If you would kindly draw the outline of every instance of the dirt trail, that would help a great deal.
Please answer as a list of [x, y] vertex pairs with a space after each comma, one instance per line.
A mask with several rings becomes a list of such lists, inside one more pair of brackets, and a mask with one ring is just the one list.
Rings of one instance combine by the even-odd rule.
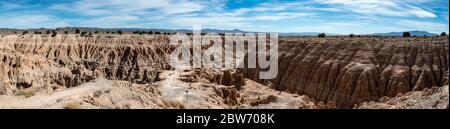
[[[164, 79], [159, 83], [161, 84], [159, 88], [161, 92], [161, 97], [166, 100], [175, 101], [184, 105], [185, 108], [189, 108], [191, 109], [208, 107], [213, 108], [225, 108], [217, 104], [220, 98], [218, 97], [211, 87], [206, 87], [202, 86], [202, 83], [187, 83], [180, 80], [181, 76], [188, 74], [189, 69], [181, 69], [177, 69], [169, 71], [163, 71], [160, 76]], [[212, 96], [216, 96], [218, 98], [212, 98]], [[216, 103], [210, 103], [215, 102]]]

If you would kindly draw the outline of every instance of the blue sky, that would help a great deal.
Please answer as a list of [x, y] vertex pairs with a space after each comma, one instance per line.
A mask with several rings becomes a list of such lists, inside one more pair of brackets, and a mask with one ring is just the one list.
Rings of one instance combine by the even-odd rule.
[[71, 26], [117, 28], [121, 27], [134, 28], [190, 29], [194, 25], [202, 25], [202, 28], [229, 29], [240, 29], [250, 31], [293, 32], [322, 32], [346, 34], [351, 33], [362, 34], [380, 32], [423, 30], [436, 33], [449, 31], [449, 0], [294, 0], [275, 0], [271, 1], [259, 0], [145, 0], [93, 0], [0, 0], [0, 28], [50, 28]]

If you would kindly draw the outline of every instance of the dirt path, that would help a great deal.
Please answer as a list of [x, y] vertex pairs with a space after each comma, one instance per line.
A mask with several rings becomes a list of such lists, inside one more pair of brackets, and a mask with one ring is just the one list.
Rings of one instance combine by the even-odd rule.
[[[177, 69], [179, 70], [165, 71], [163, 72], [161, 76], [166, 79], [161, 81], [161, 85], [160, 90], [164, 99], [175, 101], [179, 102], [184, 104], [186, 108], [200, 108], [210, 102], [206, 101], [211, 98], [210, 97], [209, 95], [214, 92], [198, 89], [195, 90], [191, 89], [195, 84], [193, 83], [187, 83], [179, 80], [180, 76], [184, 74], [185, 74], [183, 69]], [[208, 106], [214, 107], [214, 105], [210, 105]], [[215, 108], [219, 108], [221, 107], [217, 107]]]

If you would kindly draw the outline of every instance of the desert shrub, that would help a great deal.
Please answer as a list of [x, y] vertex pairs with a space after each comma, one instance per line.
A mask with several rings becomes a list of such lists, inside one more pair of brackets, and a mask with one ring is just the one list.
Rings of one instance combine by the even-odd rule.
[[65, 104], [64, 104], [63, 108], [66, 109], [80, 109], [81, 107], [81, 103], [79, 102], [69, 102]]
[[37, 31], [35, 31], [34, 34], [43, 34], [41, 32]]
[[443, 32], [439, 35], [442, 36], [447, 36], [446, 32]]
[[21, 34], [24, 35], [28, 33], [28, 31], [25, 31]]
[[96, 31], [94, 33], [96, 34], [100, 32]]
[[57, 32], [53, 30], [52, 33], [52, 35], [50, 36], [55, 37], [57, 34]]
[[403, 37], [411, 37], [411, 36], [410, 32], [404, 32], [403, 35]]
[[111, 32], [109, 31], [105, 32], [108, 34]]
[[277, 96], [271, 95], [270, 94], [267, 98], [263, 99], [260, 98], [260, 96], [258, 96], [257, 100], [250, 102], [251, 107], [252, 106], [256, 106], [262, 104], [267, 104], [273, 102], [277, 100]]
[[352, 38], [354, 37], [354, 34], [350, 34], [349, 37]]
[[326, 37], [326, 34], [325, 33], [322, 33], [318, 34], [319, 39], [320, 38], [322, 38]]
[[122, 35], [122, 31], [120, 30], [118, 30], [117, 33], [121, 35]]
[[68, 34], [68, 31], [64, 31], [64, 34]]
[[35, 92], [33, 91], [27, 90], [23, 90], [25, 91], [21, 91], [17, 94], [20, 95], [21, 95], [25, 97], [26, 98], [28, 98], [35, 95]]
[[150, 31], [146, 34], [154, 34], [152, 33], [154, 32]]
[[85, 36], [87, 33], [88, 32], [85, 31], [81, 32], [81, 36]]
[[79, 34], [80, 32], [79, 28], [78, 30], [77, 28], [75, 31], [76, 34]]
[[153, 34], [161, 34], [161, 32], [156, 32]]
[[45, 34], [51, 34], [50, 30], [47, 30]]
[[177, 101], [165, 99], [162, 99], [162, 101], [163, 105], [160, 106], [164, 106], [166, 108], [180, 109], [184, 109], [187, 107], [182, 103]]

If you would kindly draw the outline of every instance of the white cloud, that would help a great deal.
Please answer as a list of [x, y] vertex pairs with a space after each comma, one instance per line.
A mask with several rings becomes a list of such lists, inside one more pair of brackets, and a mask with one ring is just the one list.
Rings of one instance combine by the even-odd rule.
[[408, 20], [401, 20], [396, 23], [397, 25], [406, 27], [410, 28], [414, 28], [420, 30], [426, 30], [434, 33], [447, 32], [449, 31], [449, 27], [448, 24], [439, 23], [435, 22], [422, 21]]
[[360, 22], [360, 24], [348, 22], [335, 22], [331, 23], [325, 23], [323, 24], [334, 26], [342, 26], [357, 27], [363, 27], [364, 25], [363, 26]]
[[[367, 15], [372, 15], [372, 14], [376, 15], [393, 16], [405, 17], [410, 16], [416, 16], [422, 18], [433, 18], [437, 17], [437, 15], [431, 12], [416, 6], [414, 6], [407, 1], [399, 0], [316, 0], [316, 2], [324, 4], [335, 5], [337, 9], [338, 8], [343, 11], [350, 11], [356, 13]], [[419, 2], [426, 2], [426, 0], [422, 0]]]
[[311, 16], [315, 14], [307, 13], [292, 13], [285, 12], [281, 13], [277, 13], [273, 15], [265, 15], [257, 16], [250, 19], [261, 20], [267, 20], [276, 21], [290, 19], [301, 17], [307, 16]]
[[12, 3], [4, 1], [0, 1], [0, 10], [7, 10], [14, 9], [23, 8], [23, 6], [19, 4], [15, 3]]
[[203, 17], [178, 17], [170, 18], [168, 21], [173, 24], [176, 25], [186, 27], [192, 27], [192, 25], [200, 25], [210, 27], [219, 28], [217, 29], [222, 29], [227, 28], [225, 29], [236, 28], [240, 28], [247, 25], [246, 20], [245, 18], [240, 17], [220, 16], [211, 16], [205, 17], [201, 16]]
[[21, 28], [19, 29], [28, 28], [38, 28], [43, 27], [52, 28], [68, 26], [69, 24], [61, 20], [59, 20], [52, 16], [48, 15], [21, 15], [17, 16], [15, 15], [12, 15], [8, 16], [0, 16], [0, 26], [5, 26], [13, 28]]
[[105, 15], [110, 15], [119, 13], [120, 14], [138, 14], [150, 10], [157, 12], [163, 13], [167, 15], [173, 14], [195, 12], [193, 11], [198, 11], [204, 8], [207, 3], [203, 2], [198, 2], [186, 0], [135, 0], [131, 1], [127, 0], [113, 0], [106, 2], [103, 0], [81, 0], [74, 2], [70, 3], [58, 4], [52, 5], [51, 9], [61, 10], [66, 11], [70, 11], [83, 14], [84, 15], [92, 16]]

